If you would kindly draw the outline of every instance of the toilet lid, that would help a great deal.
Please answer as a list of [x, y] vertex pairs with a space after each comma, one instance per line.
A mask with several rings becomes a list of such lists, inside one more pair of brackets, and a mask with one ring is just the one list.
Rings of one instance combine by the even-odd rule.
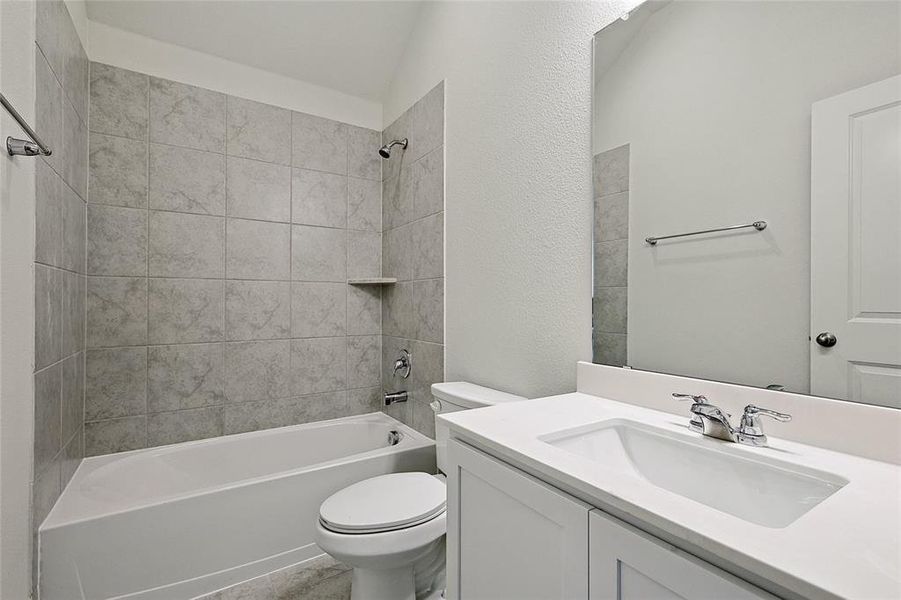
[[383, 475], [361, 481], [338, 491], [323, 502], [320, 509], [320, 521], [327, 529], [341, 533], [372, 533], [406, 528], [425, 522], [444, 512], [446, 505], [446, 486], [440, 479], [426, 473], [416, 472]]

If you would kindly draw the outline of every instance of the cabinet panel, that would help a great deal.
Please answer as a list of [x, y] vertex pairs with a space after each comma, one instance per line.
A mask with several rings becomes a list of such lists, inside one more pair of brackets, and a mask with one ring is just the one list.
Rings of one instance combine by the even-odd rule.
[[588, 598], [588, 520], [589, 506], [496, 459], [455, 440], [448, 442], [448, 598], [467, 600], [555, 600], [575, 600]]
[[600, 511], [592, 510], [590, 517], [590, 571], [590, 600], [776, 600], [774, 596], [695, 557]]

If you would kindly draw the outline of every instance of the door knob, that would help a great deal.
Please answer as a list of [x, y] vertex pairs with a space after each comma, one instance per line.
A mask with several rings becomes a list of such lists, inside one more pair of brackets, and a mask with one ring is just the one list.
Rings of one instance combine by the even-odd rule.
[[816, 343], [823, 347], [829, 348], [835, 346], [837, 342], [836, 336], [830, 332], [823, 332], [815, 337]]

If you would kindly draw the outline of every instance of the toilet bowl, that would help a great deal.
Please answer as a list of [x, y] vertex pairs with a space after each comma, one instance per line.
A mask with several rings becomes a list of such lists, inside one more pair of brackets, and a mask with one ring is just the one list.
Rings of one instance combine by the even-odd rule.
[[[353, 568], [351, 600], [435, 600], [442, 597], [445, 581], [446, 487], [442, 475], [415, 472], [383, 475], [358, 482], [335, 493], [322, 503], [317, 531], [317, 543], [324, 552]], [[438, 414], [520, 400], [525, 398], [463, 382], [433, 384], [432, 409]], [[436, 447], [438, 469], [443, 472], [446, 467], [445, 451], [448, 434], [446, 427], [436, 420]]]

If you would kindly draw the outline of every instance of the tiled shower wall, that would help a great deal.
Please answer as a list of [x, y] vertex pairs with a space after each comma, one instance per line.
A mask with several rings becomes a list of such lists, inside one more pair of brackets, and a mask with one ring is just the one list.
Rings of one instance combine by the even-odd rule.
[[624, 145], [595, 155], [593, 163], [594, 215], [594, 257], [593, 338], [593, 362], [607, 365], [622, 366], [627, 364], [628, 243], [629, 229], [629, 145]]
[[367, 412], [380, 409], [381, 297], [379, 287], [347, 286], [346, 279], [381, 274], [381, 162], [377, 154], [381, 133], [93, 62], [90, 73], [90, 174], [87, 215], [87, 337], [85, 417], [85, 451], [88, 456]]
[[[431, 399], [430, 384], [444, 380], [444, 84], [440, 83], [383, 131], [383, 138], [386, 143], [393, 139], [409, 138], [409, 146], [405, 151], [395, 148], [383, 171], [383, 272], [385, 276], [398, 278], [398, 284], [385, 287], [383, 301], [383, 367], [382, 384], [385, 391], [407, 390], [410, 395], [408, 403], [387, 408], [387, 412], [429, 435], [434, 437], [434, 415], [429, 405]], [[411, 352], [413, 369], [409, 380], [394, 376], [392, 366], [403, 347]]]
[[[61, 1], [36, 2], [36, 129], [51, 148], [52, 155], [36, 159], [35, 265], [34, 445], [32, 526], [35, 533], [69, 480], [83, 455], [84, 329], [85, 285], [85, 205], [87, 182], [88, 61], [65, 5]], [[32, 574], [37, 575], [36, 562]]]

